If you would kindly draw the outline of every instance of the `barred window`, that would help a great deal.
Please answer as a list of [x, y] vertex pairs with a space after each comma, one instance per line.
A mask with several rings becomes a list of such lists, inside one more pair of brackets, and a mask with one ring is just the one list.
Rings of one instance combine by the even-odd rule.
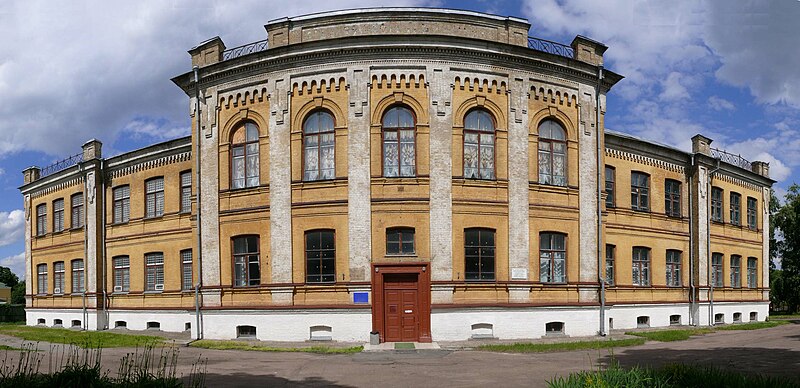
[[558, 233], [540, 233], [540, 281], [548, 283], [562, 283], [566, 281], [566, 235]]
[[58, 199], [53, 202], [53, 232], [59, 232], [63, 231], [64, 227], [64, 199]]
[[386, 230], [386, 241], [387, 245], [386, 252], [387, 255], [413, 255], [415, 252], [415, 230], [412, 228], [391, 228]]
[[118, 256], [113, 258], [114, 284], [114, 292], [128, 292], [130, 289], [130, 261], [128, 256]]
[[464, 229], [465, 253], [465, 279], [478, 281], [483, 280], [495, 280], [495, 231], [491, 229], [479, 228]]
[[305, 237], [306, 249], [305, 248], [306, 260], [306, 283], [326, 283], [335, 282], [335, 235], [333, 230], [306, 231]]
[[614, 285], [615, 278], [614, 274], [615, 258], [615, 246], [610, 244], [606, 244], [605, 253], [605, 280], [608, 285]]
[[327, 180], [335, 178], [335, 142], [334, 117], [328, 112], [321, 109], [310, 114], [305, 120], [303, 127], [303, 169], [304, 167], [303, 180], [306, 181]]
[[733, 192], [730, 195], [730, 223], [734, 225], [741, 225], [741, 194]]
[[712, 264], [711, 283], [713, 287], [723, 287], [723, 253], [712, 253]]
[[233, 131], [231, 143], [231, 185], [233, 189], [251, 187], [255, 187], [259, 185], [259, 129], [253, 122], [246, 122]]
[[180, 174], [180, 213], [190, 213], [192, 206], [191, 200], [192, 190], [192, 171], [185, 171]]
[[396, 106], [389, 109], [384, 115], [382, 121], [383, 149], [383, 177], [412, 177], [416, 176], [416, 128], [414, 117], [412, 113], [408, 108], [400, 106]]
[[605, 166], [605, 181], [606, 203], [607, 208], [615, 207], [615, 168], [611, 166]]
[[723, 190], [718, 187], [712, 187], [711, 196], [711, 220], [717, 222], [723, 222]]
[[736, 288], [741, 287], [741, 256], [737, 255], [732, 255], [730, 261], [730, 286]]
[[463, 152], [464, 178], [471, 179], [480, 179], [491, 180], [495, 179], [495, 130], [494, 119], [488, 111], [481, 109], [476, 109], [469, 112], [464, 119]]
[[757, 276], [758, 270], [757, 272], [758, 260], [756, 257], [749, 257], [747, 261], [747, 283], [749, 288], [757, 288], [758, 281]]
[[113, 189], [113, 215], [114, 223], [124, 223], [129, 221], [130, 217], [130, 186], [124, 185], [125, 186], [120, 186]]
[[145, 217], [148, 218], [163, 216], [164, 212], [164, 181], [163, 177], [159, 177], [150, 179], [145, 182], [146, 190], [145, 197], [146, 201]]
[[47, 264], [38, 264], [37, 267], [37, 294], [47, 294], [48, 288], [48, 279]]
[[53, 267], [54, 279], [54, 289], [53, 294], [60, 294], [64, 293], [65, 269], [65, 265], [63, 261], [59, 261], [54, 263]]
[[632, 281], [633, 285], [642, 286], [650, 286], [650, 249], [646, 247], [633, 247], [632, 254]]
[[681, 217], [681, 182], [674, 180], [668, 178], [665, 182], [665, 209], [666, 215], [673, 217]]
[[681, 251], [675, 250], [666, 250], [666, 285], [668, 286], [677, 287], [681, 286]]
[[71, 285], [71, 293], [83, 293], [85, 290], [85, 284], [84, 261], [81, 259], [76, 259], [71, 261], [71, 274], [72, 278]]
[[37, 236], [44, 236], [47, 232], [47, 211], [46, 204], [41, 204], [36, 207], [37, 232]]
[[747, 219], [748, 227], [753, 230], [757, 230], [757, 200], [752, 197], [747, 197]]
[[162, 291], [164, 287], [164, 260], [163, 253], [159, 252], [145, 254], [145, 264], [146, 268], [145, 275], [146, 280], [145, 291]]
[[259, 243], [259, 237], [252, 235], [250, 236], [241, 236], [233, 237], [234, 286], [255, 286], [260, 284], [260, 266]]
[[181, 277], [182, 290], [191, 290], [193, 286], [193, 267], [192, 250], [190, 249], [180, 251], [181, 263]]
[[649, 211], [649, 175], [639, 172], [631, 172], [631, 206], [633, 210]]
[[79, 228], [84, 226], [84, 201], [82, 193], [78, 193], [71, 196], [71, 228]]
[[538, 129], [539, 133], [538, 146], [539, 183], [548, 185], [563, 186], [567, 186], [567, 150], [566, 133], [562, 126], [557, 122], [553, 120], [545, 120], [540, 124]]

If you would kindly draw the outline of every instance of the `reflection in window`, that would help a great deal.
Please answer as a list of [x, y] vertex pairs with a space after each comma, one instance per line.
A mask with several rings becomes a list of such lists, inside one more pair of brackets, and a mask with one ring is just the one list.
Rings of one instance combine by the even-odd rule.
[[248, 187], [255, 187], [259, 185], [259, 134], [257, 126], [251, 122], [247, 122], [233, 132], [231, 144], [231, 172], [232, 188], [236, 189]]
[[260, 262], [259, 255], [258, 236], [233, 237], [234, 282], [234, 286], [254, 286], [260, 284]]
[[495, 132], [494, 121], [491, 115], [485, 110], [473, 110], [466, 115], [464, 125], [464, 178], [471, 179], [495, 179]]
[[711, 283], [713, 287], [723, 287], [723, 253], [712, 253], [712, 264]]
[[383, 177], [414, 177], [416, 174], [415, 161], [416, 157], [415, 142], [415, 124], [413, 116], [410, 110], [404, 107], [397, 106], [388, 110], [384, 116], [382, 121], [383, 129]]
[[386, 238], [387, 247], [386, 250], [387, 255], [413, 255], [415, 252], [414, 238], [415, 230], [412, 228], [393, 228], [391, 229], [387, 229]]
[[309, 181], [335, 179], [335, 142], [334, 121], [332, 115], [325, 111], [316, 111], [308, 116], [303, 125], [303, 142], [304, 166], [303, 181]]
[[677, 287], [681, 286], [681, 251], [675, 250], [666, 250], [666, 285], [669, 286]]
[[474, 228], [464, 230], [465, 248], [465, 280], [495, 280], [495, 231], [490, 229]]
[[548, 185], [563, 186], [567, 186], [566, 171], [566, 165], [567, 161], [566, 156], [567, 148], [565, 131], [561, 125], [552, 120], [546, 120], [539, 125], [539, 145], [538, 152], [539, 174], [539, 183]]
[[552, 233], [540, 233], [540, 281], [551, 283], [562, 283], [566, 281], [566, 247], [565, 243], [566, 237], [564, 234]]
[[632, 268], [632, 281], [633, 285], [644, 286], [650, 286], [650, 249], [645, 247], [633, 247]]
[[635, 210], [640, 210], [645, 211], [649, 210], [649, 177], [647, 174], [639, 172], [631, 172], [631, 208]]
[[335, 282], [335, 238], [334, 231], [330, 230], [306, 231], [306, 283], [326, 283]]

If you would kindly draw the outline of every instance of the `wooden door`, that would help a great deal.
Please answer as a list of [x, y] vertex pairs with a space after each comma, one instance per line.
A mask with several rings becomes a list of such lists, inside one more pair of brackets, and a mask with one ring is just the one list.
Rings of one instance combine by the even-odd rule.
[[386, 274], [384, 280], [384, 311], [385, 317], [384, 340], [388, 342], [407, 341], [419, 341], [419, 311], [417, 274]]

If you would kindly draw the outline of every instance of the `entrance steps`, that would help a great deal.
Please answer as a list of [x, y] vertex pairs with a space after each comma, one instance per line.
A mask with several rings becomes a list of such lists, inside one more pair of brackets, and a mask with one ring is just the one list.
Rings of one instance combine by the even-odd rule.
[[414, 342], [384, 342], [377, 345], [372, 345], [368, 343], [364, 344], [364, 352], [396, 351], [407, 351], [430, 350], [441, 350], [440, 346], [435, 342], [426, 343]]

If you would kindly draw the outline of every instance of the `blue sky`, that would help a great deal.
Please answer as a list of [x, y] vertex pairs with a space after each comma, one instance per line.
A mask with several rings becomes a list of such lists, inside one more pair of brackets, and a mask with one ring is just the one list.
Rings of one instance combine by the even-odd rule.
[[750, 159], [769, 161], [779, 196], [793, 182], [800, 181], [800, 51], [797, 46], [800, 0], [749, 1], [569, 0], [428, 1], [424, 0], [267, 1], [251, 0], [235, 2], [184, 0], [135, 2], [14, 0], [0, 2], [0, 148], [0, 265], [11, 267], [19, 276], [24, 273], [24, 215], [18, 187], [22, 184], [21, 170], [32, 165], [45, 166], [80, 151], [81, 144], [94, 137], [102, 141], [106, 157], [189, 133], [188, 100], [168, 79], [191, 69], [187, 49], [217, 34], [231, 47], [265, 38], [264, 24], [271, 19], [328, 10], [376, 6], [430, 6], [466, 9], [528, 19], [532, 25], [530, 35], [569, 44], [577, 33], [607, 44], [606, 67], [627, 77], [609, 93], [606, 127], [689, 150], [691, 136], [699, 132], [715, 140], [713, 145]]

